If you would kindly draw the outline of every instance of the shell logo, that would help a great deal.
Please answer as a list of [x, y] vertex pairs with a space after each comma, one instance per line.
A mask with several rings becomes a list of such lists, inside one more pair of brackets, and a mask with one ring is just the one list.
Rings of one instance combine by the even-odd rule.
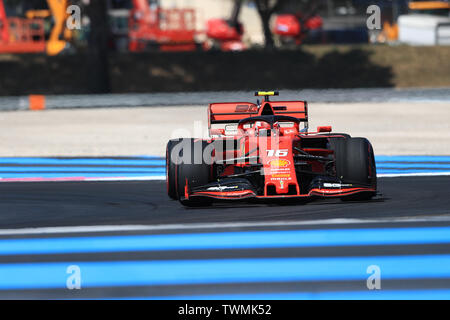
[[267, 163], [272, 167], [287, 167], [291, 164], [289, 160], [283, 159], [273, 159], [275, 160], [271, 160]]

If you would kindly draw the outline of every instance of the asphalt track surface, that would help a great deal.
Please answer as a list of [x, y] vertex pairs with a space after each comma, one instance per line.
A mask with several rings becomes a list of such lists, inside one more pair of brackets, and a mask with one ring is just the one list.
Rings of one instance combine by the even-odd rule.
[[[210, 208], [188, 209], [166, 197], [164, 181], [47, 182], [0, 183], [0, 298], [50, 299], [54, 298], [175, 299], [406, 299], [429, 298], [450, 299], [450, 178], [446, 176], [384, 178], [379, 179], [379, 195], [371, 201], [344, 203], [338, 200], [320, 200], [303, 203], [219, 203]], [[67, 290], [67, 267], [77, 265], [81, 271], [81, 290]], [[381, 269], [381, 290], [367, 290], [370, 265]], [[65, 227], [71, 226], [94, 226], [92, 230], [73, 230], [68, 233], [60, 229], [45, 233], [33, 233], [26, 228]], [[132, 229], [95, 231], [95, 226], [116, 226], [138, 225], [143, 229]]]
[[352, 202], [346, 203], [331, 199], [303, 203], [277, 202], [273, 203], [229, 202], [218, 203], [212, 207], [195, 209], [182, 207], [177, 201], [169, 201], [164, 181], [58, 182], [0, 183], [0, 223], [3, 228], [28, 228], [35, 227], [125, 224], [156, 224], [260, 221], [283, 220], [314, 220], [344, 218], [362, 219], [373, 218], [425, 217], [435, 215], [450, 214], [450, 177], [446, 176], [440, 177], [429, 177], [379, 178], [379, 195], [373, 200], [366, 202]]

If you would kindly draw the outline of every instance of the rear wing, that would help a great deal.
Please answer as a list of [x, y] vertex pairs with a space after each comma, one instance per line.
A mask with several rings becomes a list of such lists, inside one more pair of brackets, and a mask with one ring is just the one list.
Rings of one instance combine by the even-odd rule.
[[303, 122], [308, 122], [308, 107], [306, 101], [272, 101], [270, 102], [263, 102], [263, 106], [259, 106], [253, 103], [245, 102], [215, 103], [210, 104], [208, 110], [208, 125], [210, 129], [212, 124], [230, 124], [237, 123], [241, 120], [250, 117], [265, 115], [281, 115], [294, 117]]

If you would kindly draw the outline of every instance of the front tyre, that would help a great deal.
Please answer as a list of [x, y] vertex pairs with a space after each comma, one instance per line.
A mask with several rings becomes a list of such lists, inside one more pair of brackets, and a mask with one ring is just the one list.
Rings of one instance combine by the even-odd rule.
[[[365, 138], [352, 138], [344, 139], [332, 139], [331, 144], [335, 153], [336, 167], [336, 176], [344, 183], [353, 184], [359, 186], [363, 186], [372, 188], [376, 190], [377, 186], [376, 167], [373, 148], [370, 142]], [[340, 198], [344, 201], [359, 200], [368, 200], [375, 196], [376, 192], [368, 192], [370, 191]]]
[[[200, 140], [196, 141], [191, 139], [186, 139], [181, 142], [183, 144], [182, 148], [183, 156], [183, 162], [176, 166], [176, 173], [178, 189], [178, 199], [184, 206], [193, 207], [207, 206], [212, 204], [212, 199], [205, 197], [200, 197], [186, 198], [186, 191], [191, 190], [196, 187], [206, 185], [212, 181], [212, 156], [204, 151], [208, 145], [207, 142]], [[189, 150], [185, 148], [190, 148]]]
[[166, 181], [167, 193], [170, 199], [174, 200], [178, 200], [178, 193], [177, 189], [175, 172], [176, 168], [176, 160], [179, 155], [171, 153], [174, 148], [182, 139], [173, 139], [168, 142], [166, 148]]

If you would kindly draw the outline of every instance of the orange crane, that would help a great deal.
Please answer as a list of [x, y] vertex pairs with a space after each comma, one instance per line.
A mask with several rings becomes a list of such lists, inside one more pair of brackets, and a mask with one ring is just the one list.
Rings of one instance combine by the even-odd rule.
[[27, 18], [31, 19], [40, 18], [44, 19], [49, 17], [53, 17], [54, 25], [52, 29], [46, 45], [46, 51], [48, 55], [56, 55], [63, 51], [67, 46], [72, 37], [72, 31], [66, 28], [66, 21], [68, 17], [67, 10], [68, 5], [69, 7], [69, 0], [47, 0], [49, 10], [29, 10], [26, 14]]

